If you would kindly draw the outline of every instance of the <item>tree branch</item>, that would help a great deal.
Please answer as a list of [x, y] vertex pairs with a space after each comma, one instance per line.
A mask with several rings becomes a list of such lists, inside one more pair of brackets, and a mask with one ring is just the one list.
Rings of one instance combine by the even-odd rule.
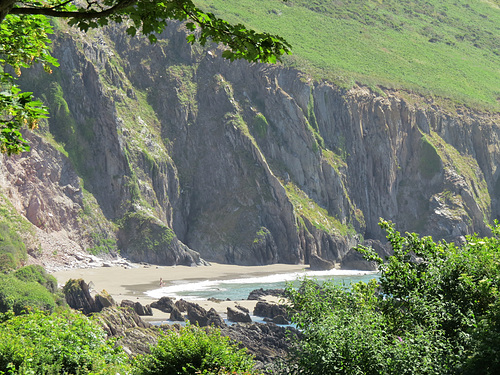
[[74, 0], [68, 0], [60, 4], [54, 6], [49, 9], [54, 9], [64, 6], [73, 1]]
[[107, 17], [119, 11], [135, 4], [138, 0], [122, 0], [112, 7], [101, 11], [97, 11], [91, 10], [78, 12], [70, 11], [58, 11], [53, 8], [27, 8], [23, 7], [17, 8], [12, 8], [9, 14], [28, 15], [43, 15], [47, 16], [63, 18], [86, 19], [95, 19], [100, 18]]

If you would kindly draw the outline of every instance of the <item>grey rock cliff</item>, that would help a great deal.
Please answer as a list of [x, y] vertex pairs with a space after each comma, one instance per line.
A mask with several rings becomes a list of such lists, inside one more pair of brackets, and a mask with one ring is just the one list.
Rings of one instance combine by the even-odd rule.
[[[415, 231], [452, 241], [473, 233], [488, 234], [487, 224], [499, 216], [500, 178], [497, 172], [500, 161], [500, 115], [465, 111], [452, 115], [431, 103], [414, 104], [397, 93], [386, 89], [384, 97], [360, 86], [347, 91], [327, 82], [313, 82], [298, 71], [281, 67], [224, 61], [217, 46], [203, 48], [187, 46], [181, 26], [173, 23], [154, 46], [139, 37], [131, 39], [115, 27], [88, 36], [64, 27], [54, 39], [54, 54], [62, 65], [52, 77], [33, 71], [25, 75], [28, 86], [51, 106], [52, 118], [41, 128], [42, 139], [33, 135], [33, 153], [6, 160], [2, 163], [3, 188], [8, 190], [17, 210], [48, 236], [61, 231], [82, 249], [99, 248], [113, 241], [127, 258], [161, 264], [203, 264], [203, 260], [251, 265], [275, 263], [309, 263], [311, 258], [339, 264], [352, 247], [366, 239], [381, 240], [385, 239], [377, 224], [380, 217], [395, 221], [401, 230]], [[35, 175], [35, 159], [45, 165], [53, 179], [37, 175], [32, 189], [23, 182]], [[82, 231], [80, 220], [87, 222], [90, 230]], [[63, 143], [68, 158], [57, 151]]]

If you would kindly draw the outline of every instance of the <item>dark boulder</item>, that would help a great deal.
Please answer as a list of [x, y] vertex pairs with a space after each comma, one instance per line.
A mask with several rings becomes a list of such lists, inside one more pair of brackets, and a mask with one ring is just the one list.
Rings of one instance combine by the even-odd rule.
[[186, 301], [182, 299], [175, 301], [175, 305], [180, 312], [186, 312], [188, 308], [189, 302]]
[[261, 367], [274, 362], [278, 358], [283, 358], [287, 356], [290, 343], [297, 340], [300, 335], [299, 331], [291, 327], [284, 327], [278, 326], [272, 323], [265, 324], [259, 323], [253, 323], [251, 324], [237, 324], [221, 329], [222, 334], [240, 343], [247, 348], [249, 353], [255, 356], [255, 360], [261, 363]]
[[122, 300], [120, 306], [121, 307], [123, 308], [126, 307], [130, 308], [134, 310], [134, 302], [130, 300]]
[[288, 325], [289, 323], [289, 321], [282, 315], [277, 315], [272, 319], [273, 323], [281, 325]]
[[314, 254], [311, 254], [309, 258], [310, 269], [312, 270], [316, 270], [320, 271], [325, 270], [330, 270], [334, 268], [335, 268], [335, 263], [331, 261], [327, 260], [324, 259]]
[[279, 305], [271, 303], [259, 301], [256, 305], [254, 309], [253, 314], [260, 317], [267, 317], [273, 319], [277, 316], [281, 315], [287, 319], [288, 319], [288, 315], [287, 308], [283, 305]]
[[69, 279], [63, 288], [63, 292], [65, 296], [66, 301], [71, 308], [82, 311], [86, 315], [96, 312], [100, 311], [96, 303], [94, 298], [90, 294], [89, 287], [87, 283], [82, 279]]
[[195, 303], [187, 302], [187, 317], [191, 324], [197, 324], [201, 327], [206, 326], [208, 321], [207, 315], [207, 311], [202, 307], [199, 305]]
[[103, 290], [102, 292], [96, 295], [94, 299], [98, 310], [99, 311], [107, 307], [111, 307], [116, 305], [115, 301], [114, 300], [111, 295], [110, 295], [105, 291]]
[[220, 328], [222, 328], [226, 326], [226, 324], [222, 318], [216, 311], [213, 307], [208, 311], [207, 316], [207, 325], [210, 326], [214, 326]]
[[150, 304], [142, 306], [139, 302], [136, 302], [134, 306], [136, 310], [136, 313], [139, 309], [138, 315], [145, 316], [152, 316], [153, 314]]
[[151, 307], [159, 310], [165, 313], [171, 313], [175, 305], [174, 301], [172, 298], [168, 297], [162, 297], [157, 301], [155, 301], [150, 304]]
[[170, 314], [170, 319], [168, 320], [175, 321], [179, 321], [184, 322], [185, 320], [185, 319], [182, 314], [176, 306], [174, 306]]
[[227, 316], [228, 320], [234, 322], [247, 323], [251, 323], [252, 321], [250, 316], [249, 313], [245, 313], [236, 309], [230, 308], [232, 307], [227, 307]]
[[235, 305], [236, 308], [241, 311], [245, 313], [248, 313], [249, 315], [250, 311], [248, 308], [247, 308], [243, 306], [236, 304], [238, 305]]

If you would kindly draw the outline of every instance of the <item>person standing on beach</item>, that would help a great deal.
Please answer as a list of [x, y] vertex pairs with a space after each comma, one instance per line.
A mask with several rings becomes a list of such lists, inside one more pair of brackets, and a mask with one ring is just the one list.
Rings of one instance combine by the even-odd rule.
[[164, 286], [164, 282], [162, 278], [160, 278], [159, 286], [162, 287]]

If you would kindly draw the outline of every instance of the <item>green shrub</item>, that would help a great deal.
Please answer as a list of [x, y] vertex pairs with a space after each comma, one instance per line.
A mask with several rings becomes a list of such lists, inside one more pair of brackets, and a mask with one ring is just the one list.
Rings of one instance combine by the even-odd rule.
[[395, 253], [385, 263], [371, 248], [358, 247], [366, 258], [380, 263], [380, 279], [354, 285], [350, 290], [327, 283], [321, 286], [309, 280], [304, 281], [300, 290], [287, 288], [293, 315], [292, 319], [303, 332], [304, 338], [298, 342], [284, 372], [308, 374], [495, 374], [500, 364], [500, 226], [496, 222], [490, 238], [467, 237], [466, 243], [461, 246], [440, 242], [436, 243], [429, 237], [420, 237], [412, 232], [402, 236], [389, 221], [380, 222]]
[[351, 291], [332, 283], [326, 283], [320, 286], [310, 280], [304, 280], [300, 291], [287, 290], [294, 312], [293, 321], [304, 334], [302, 339], [293, 347], [288, 365], [282, 372], [288, 374], [417, 374], [448, 374], [454, 359], [452, 346], [443, 341], [440, 333], [418, 329], [411, 332], [397, 334], [388, 330], [384, 315], [378, 312], [374, 289], [378, 286], [375, 280], [367, 284], [359, 283]]
[[35, 282], [25, 282], [18, 279], [12, 275], [0, 275], [0, 312], [6, 312], [10, 310], [13, 310], [15, 314], [21, 314], [23, 311], [33, 309], [40, 309], [48, 311], [53, 311], [55, 304], [54, 295], [49, 292], [45, 287]]
[[3, 272], [11, 270], [16, 268], [18, 264], [18, 263], [13, 254], [9, 253], [2, 253], [4, 254], [0, 254], [0, 272]]
[[244, 349], [238, 349], [237, 345], [230, 342], [229, 338], [221, 336], [220, 331], [213, 329], [205, 330], [195, 326], [182, 327], [179, 332], [171, 331], [165, 334], [159, 341], [157, 346], [152, 348], [152, 354], [141, 358], [137, 361], [139, 374], [150, 375], [158, 374], [165, 375], [190, 374], [250, 374], [254, 365], [253, 359], [248, 355]]
[[98, 325], [79, 313], [67, 311], [62, 314], [48, 314], [40, 311], [14, 317], [4, 315], [4, 321], [0, 325], [0, 374], [109, 374], [126, 373], [128, 369], [126, 354], [120, 349], [113, 347], [113, 342], [107, 342], [103, 331]]
[[257, 113], [259, 114], [256, 114], [253, 120], [253, 128], [258, 137], [263, 138], [266, 136], [269, 126], [268, 122], [266, 118], [262, 113]]
[[381, 265], [380, 288], [386, 296], [380, 304], [393, 327], [413, 327], [417, 324], [443, 330], [447, 336], [459, 346], [468, 344], [467, 338], [478, 322], [489, 314], [489, 307], [498, 300], [498, 288], [500, 281], [500, 227], [494, 227], [492, 238], [479, 238], [469, 235], [465, 244], [460, 247], [444, 242], [435, 243], [431, 237], [420, 237], [412, 232], [403, 237], [396, 231], [392, 223], [381, 220], [381, 226], [386, 230], [388, 239], [394, 251], [394, 255], [390, 257], [387, 263]]
[[45, 287], [49, 292], [53, 293], [57, 293], [57, 281], [55, 277], [51, 275], [49, 275], [43, 267], [39, 265], [29, 265], [19, 269], [14, 272], [14, 276], [18, 279], [22, 281], [29, 282], [36, 282]]
[[0, 222], [0, 271], [6, 271], [17, 268], [23, 259], [24, 261], [27, 256], [25, 246], [20, 237], [14, 230], [12, 230], [6, 222]]

